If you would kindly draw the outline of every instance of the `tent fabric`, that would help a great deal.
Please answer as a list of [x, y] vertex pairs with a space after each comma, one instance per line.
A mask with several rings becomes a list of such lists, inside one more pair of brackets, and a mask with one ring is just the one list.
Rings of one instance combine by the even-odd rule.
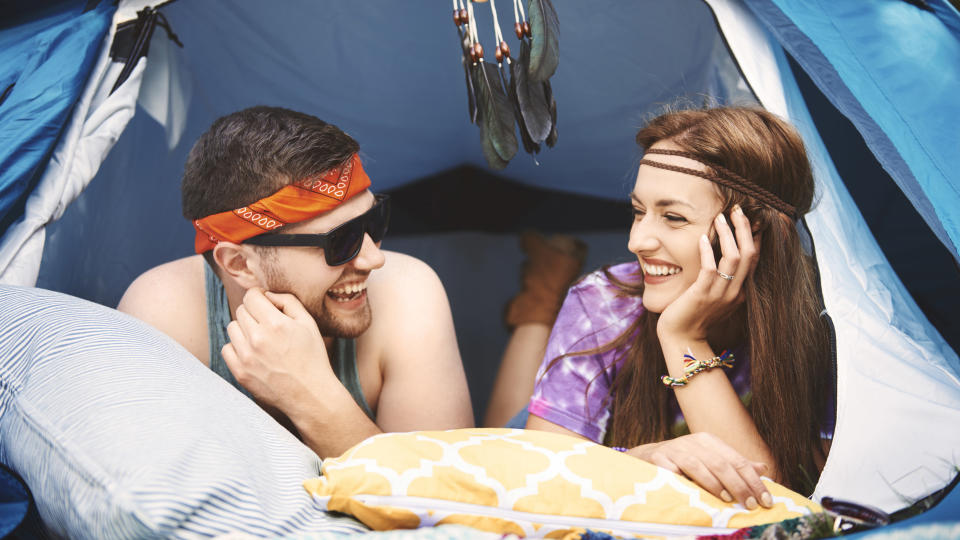
[[929, 1], [937, 8], [926, 11], [909, 2], [890, 0], [874, 3], [783, 0], [746, 0], [749, 6], [804, 69], [833, 104], [852, 121], [880, 162], [911, 201], [937, 236], [949, 249], [955, 259], [960, 263], [960, 221], [955, 213], [960, 204], [960, 133], [956, 126], [956, 118], [960, 118], [960, 100], [956, 97], [960, 82], [960, 34], [956, 22], [960, 16], [945, 0]]
[[960, 490], [955, 483], [947, 488], [947, 493], [931, 508], [918, 515], [913, 516], [888, 526], [857, 533], [844, 535], [845, 540], [873, 540], [918, 539], [955, 540], [960, 538]]
[[20, 526], [31, 507], [32, 499], [28, 488], [19, 476], [4, 465], [0, 463], [0, 538], [5, 538]]
[[103, 37], [109, 32], [113, 8], [105, 3], [97, 9], [81, 14], [79, 8], [72, 10], [47, 9], [28, 14], [28, 20], [0, 31], [0, 89], [9, 90], [0, 110], [0, 123], [4, 128], [0, 133], [0, 210], [0, 233], [9, 223], [9, 215], [36, 184], [38, 178], [45, 168], [53, 148], [75, 104], [86, 85], [91, 71], [99, 58]]
[[819, 201], [806, 219], [814, 238], [825, 304], [835, 324], [837, 341], [837, 422], [830, 454], [813, 497], [828, 496], [871, 504], [887, 511], [897, 510], [947, 484], [957, 472], [960, 431], [928, 427], [960, 424], [960, 359], [929, 324], [886, 261], [832, 163], [802, 99], [782, 48], [739, 1], [709, 0], [730, 47], [764, 107], [790, 120], [803, 135], [817, 183]]
[[[52, 18], [58, 21], [59, 32], [50, 49], [39, 48], [38, 58], [59, 58], [58, 63], [43, 63], [43, 69], [37, 71], [40, 85], [46, 85], [47, 90], [26, 95], [36, 101], [30, 106], [41, 107], [37, 96], [51, 95], [57, 97], [47, 106], [52, 112], [69, 93], [70, 83], [77, 82], [77, 96], [55, 125], [50, 121], [43, 125], [36, 117], [24, 117], [16, 122], [24, 129], [8, 129], [6, 120], [0, 137], [20, 135], [19, 145], [5, 146], [0, 152], [9, 151], [25, 168], [29, 157], [40, 157], [30, 134], [41, 127], [54, 135], [46, 140], [50, 148], [44, 151], [44, 160], [32, 166], [37, 175], [36, 185], [26, 198], [22, 215], [12, 223], [0, 240], [0, 283], [34, 286], [38, 277], [45, 239], [45, 226], [63, 215], [66, 208], [83, 190], [96, 173], [102, 161], [132, 117], [145, 62], [142, 58], [128, 80], [111, 94], [112, 87], [123, 66], [111, 61], [108, 53], [117, 22], [131, 17], [130, 8], [116, 10], [112, 3], [104, 2], [94, 10], [80, 15], [68, 10]], [[82, 78], [74, 73], [71, 61], [80, 61], [67, 53], [83, 50], [89, 57], [90, 68]], [[68, 29], [88, 27], [84, 43]], [[3, 182], [15, 178], [15, 169], [2, 171]], [[100, 28], [104, 33], [91, 32], [90, 27]], [[76, 24], [77, 19], [86, 20], [87, 24]], [[6, 111], [9, 104], [4, 103], [0, 112]], [[62, 69], [66, 80], [60, 80]]]
[[[148, 267], [191, 253], [187, 244], [193, 228], [180, 216], [178, 184], [189, 147], [217, 116], [257, 104], [277, 105], [314, 114], [347, 130], [360, 144], [364, 165], [378, 190], [387, 191], [467, 163], [485, 168], [477, 127], [469, 122], [456, 32], [447, 5], [406, 10], [343, 2], [299, 3], [280, 11], [252, 1], [222, 2], [175, 2], [161, 8], [185, 48], [167, 47], [164, 33], [155, 31], [145, 77], [163, 81], [157, 70], [180, 75], [140, 104], [143, 113], [134, 118], [90, 189], [51, 232], [43, 272], [51, 272], [42, 283], [72, 283], [66, 292], [114, 305], [126, 284]], [[647, 112], [682, 95], [698, 101], [708, 95], [742, 103], [749, 95], [728, 55], [711, 14], [700, 0], [679, 0], [668, 5], [653, 1], [640, 10], [624, 10], [618, 1], [571, 3], [561, 5], [563, 20], [584, 22], [564, 25], [562, 61], [552, 80], [559, 111], [560, 137], [555, 149], [544, 149], [536, 159], [521, 153], [497, 175], [532, 186], [623, 201], [632, 184], [638, 150], [632, 138]], [[152, 118], [186, 118], [183, 127], [159, 130]], [[635, 35], [659, 44], [623, 54], [622, 46], [636, 40]], [[490, 30], [488, 3], [475, 10], [481, 29]], [[688, 33], [680, 35], [667, 29], [682, 25]], [[606, 28], [614, 15], [624, 24]], [[168, 153], [163, 150], [173, 139], [178, 141]], [[163, 49], [164, 59], [152, 54]]]
[[[218, 116], [260, 103], [307, 111], [348, 131], [361, 144], [364, 163], [379, 190], [389, 190], [467, 163], [486, 168], [479, 140], [479, 129], [467, 120], [467, 101], [457, 37], [447, 5], [416, 9], [386, 9], [381, 6], [332, 2], [266, 10], [260, 2], [176, 2], [161, 8], [185, 46], [161, 60], [176, 64], [165, 72], [184, 71], [183, 85], [171, 84], [170, 108], [187, 107], [184, 143], [170, 159], [179, 168], [189, 146]], [[564, 25], [562, 61], [552, 80], [559, 111], [560, 141], [534, 158], [520, 152], [499, 175], [534, 186], [622, 200], [627, 190], [636, 149], [631, 137], [644, 118], [634, 103], [667, 103], [679, 94], [696, 99], [709, 94], [723, 101], [743, 98], [734, 66], [715, 61], [715, 53], [725, 51], [712, 19], [699, 0], [681, 0], [666, 6], [650, 3], [642, 11], [621, 9], [615, 1], [563, 4], [563, 20], [592, 22]], [[690, 36], [683, 45], [633, 51], [626, 59], [616, 47], [638, 33], [653, 41], [676, 43], [664, 26], [684, 25]], [[474, 8], [485, 48], [492, 34], [489, 3]], [[595, 25], [617, 11], [621, 12], [624, 24], [605, 29], [601, 40]], [[161, 65], [151, 53], [148, 75]], [[506, 11], [501, 3], [501, 23], [506, 24]], [[157, 32], [151, 49], [164, 38]], [[591, 183], [590, 178], [611, 179]]]

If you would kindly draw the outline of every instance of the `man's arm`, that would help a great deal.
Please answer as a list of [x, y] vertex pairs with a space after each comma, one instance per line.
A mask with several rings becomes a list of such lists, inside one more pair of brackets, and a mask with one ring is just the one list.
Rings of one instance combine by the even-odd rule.
[[402, 431], [474, 427], [471, 402], [457, 342], [450, 307], [443, 285], [432, 269], [420, 260], [397, 253], [387, 253], [388, 259], [381, 276], [371, 275], [370, 294], [374, 323], [358, 344], [358, 349], [368, 344], [380, 348], [382, 387], [377, 408], [377, 424], [385, 431]]
[[263, 403], [281, 410], [291, 419], [306, 444], [322, 457], [338, 455], [361, 440], [379, 432], [468, 427], [473, 425], [469, 396], [456, 342], [449, 306], [438, 278], [428, 266], [414, 258], [389, 252], [385, 267], [372, 273], [368, 280], [368, 296], [371, 306], [373, 323], [357, 342], [358, 360], [361, 370], [371, 361], [377, 362], [381, 385], [376, 401], [377, 423], [371, 422], [333, 373], [323, 340], [312, 317], [294, 296], [249, 289], [237, 314], [237, 319], [227, 327], [232, 342], [223, 348], [223, 356], [237, 380]]
[[333, 372], [322, 336], [312, 316], [295, 296], [251, 288], [245, 293], [242, 305], [238, 307], [235, 320], [228, 325], [227, 331], [231, 341], [222, 348], [223, 359], [239, 383], [253, 395], [262, 406], [279, 410], [291, 420], [304, 442], [323, 458], [338, 455], [354, 444], [381, 431], [366, 416]]

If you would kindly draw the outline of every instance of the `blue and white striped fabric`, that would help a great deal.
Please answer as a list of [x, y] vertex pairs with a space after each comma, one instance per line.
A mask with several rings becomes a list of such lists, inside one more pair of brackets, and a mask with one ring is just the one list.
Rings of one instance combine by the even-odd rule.
[[333, 517], [318, 509], [301, 485], [304, 480], [319, 474], [319, 459], [257, 406], [203, 366], [175, 342], [141, 322], [109, 308], [57, 293], [38, 289], [0, 286], [0, 461], [17, 471], [30, 486], [48, 534], [73, 538], [203, 538], [238, 532], [258, 537], [322, 533], [344, 535], [370, 530], [349, 517]]

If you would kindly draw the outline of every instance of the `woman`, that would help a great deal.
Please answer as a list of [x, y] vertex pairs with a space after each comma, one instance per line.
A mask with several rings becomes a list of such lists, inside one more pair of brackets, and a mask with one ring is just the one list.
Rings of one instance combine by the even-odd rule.
[[554, 327], [529, 409], [527, 428], [561, 432], [624, 448], [629, 454], [683, 474], [725, 501], [737, 500], [749, 508], [772, 505], [771, 497], [759, 478], [764, 474], [796, 490], [812, 491], [828, 449], [824, 441], [832, 435], [832, 394], [829, 331], [822, 317], [814, 265], [802, 248], [795, 221], [810, 209], [814, 194], [813, 179], [801, 139], [792, 127], [768, 112], [746, 107], [671, 112], [656, 118], [638, 133], [637, 142], [645, 151], [631, 196], [634, 214], [628, 247], [638, 261], [596, 271], [571, 288]]

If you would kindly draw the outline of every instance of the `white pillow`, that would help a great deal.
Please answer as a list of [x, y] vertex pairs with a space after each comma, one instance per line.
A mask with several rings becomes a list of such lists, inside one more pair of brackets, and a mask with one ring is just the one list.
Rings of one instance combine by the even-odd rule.
[[307, 532], [361, 532], [369, 530], [350, 518], [333, 517], [319, 509], [302, 487], [303, 480], [319, 474], [320, 459], [251, 401], [219, 378], [171, 339], [132, 317], [90, 302], [44, 290], [0, 285], [0, 460], [21, 475], [31, 488], [42, 520], [50, 533], [75, 538], [211, 537], [237, 530], [262, 537]]

